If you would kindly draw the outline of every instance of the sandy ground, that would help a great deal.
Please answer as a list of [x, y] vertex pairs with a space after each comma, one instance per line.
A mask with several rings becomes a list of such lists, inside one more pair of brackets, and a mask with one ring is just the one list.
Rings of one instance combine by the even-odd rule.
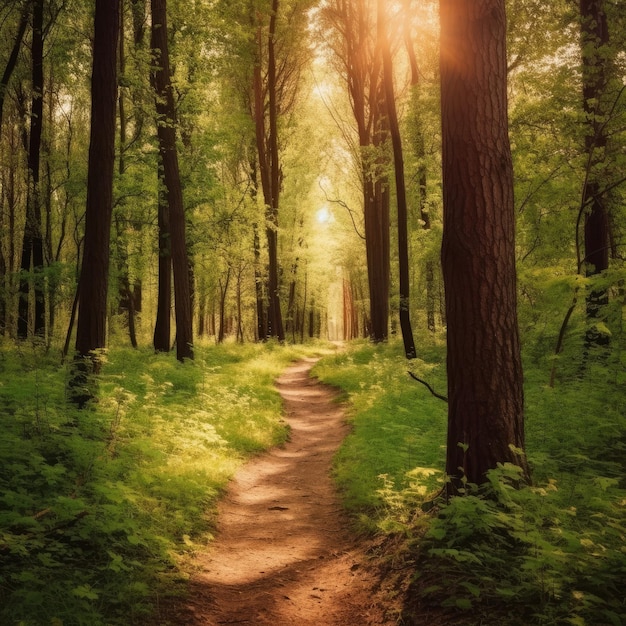
[[349, 524], [342, 510], [330, 476], [332, 458], [348, 430], [341, 405], [334, 402], [335, 392], [309, 376], [315, 359], [307, 359], [290, 366], [276, 382], [284, 401], [285, 418], [291, 427], [290, 442], [252, 461], [238, 472], [219, 508], [217, 537], [204, 552], [196, 556], [197, 574], [192, 581], [188, 605], [177, 610], [177, 624], [212, 626], [227, 624], [275, 625], [362, 626], [373, 624], [396, 624], [395, 620], [387, 620], [377, 598], [378, 582], [369, 567], [365, 549], [350, 532]]

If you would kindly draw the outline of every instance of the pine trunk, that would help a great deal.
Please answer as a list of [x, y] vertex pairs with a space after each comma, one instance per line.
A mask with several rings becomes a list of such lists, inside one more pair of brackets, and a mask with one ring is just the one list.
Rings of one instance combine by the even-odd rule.
[[89, 153], [84, 249], [79, 288], [79, 313], [77, 329], [76, 348], [79, 355], [86, 357], [106, 345], [107, 294], [108, 290], [110, 242], [115, 151], [117, 88], [117, 68], [116, 61], [120, 11], [119, 0], [96, 0], [93, 56], [91, 138]]
[[189, 263], [186, 245], [186, 225], [176, 145], [176, 115], [169, 62], [167, 31], [167, 16], [166, 0], [151, 0], [152, 14], [152, 31], [151, 46], [155, 59], [152, 75], [153, 86], [156, 94], [157, 128], [159, 143], [159, 151], [163, 172], [163, 179], [169, 211], [169, 221], [174, 289], [176, 329], [176, 345], [177, 359], [193, 358], [193, 334], [192, 291], [190, 282]]
[[446, 471], [451, 480], [450, 488], [453, 492], [462, 486], [463, 478], [472, 483], [483, 483], [489, 470], [504, 462], [516, 463], [528, 472], [525, 460], [518, 450], [524, 447], [522, 371], [516, 309], [516, 291], [513, 184], [512, 164], [508, 134], [507, 105], [506, 24], [504, 0], [441, 0], [441, 76], [443, 163], [444, 233], [442, 252], [448, 331], [447, 365], [449, 406]]

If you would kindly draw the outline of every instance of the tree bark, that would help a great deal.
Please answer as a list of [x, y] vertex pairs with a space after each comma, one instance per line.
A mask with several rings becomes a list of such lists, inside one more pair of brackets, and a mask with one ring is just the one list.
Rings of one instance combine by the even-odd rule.
[[[172, 293], [172, 265], [170, 241], [169, 210], [163, 189], [159, 189], [158, 196], [158, 246], [159, 250], [158, 267], [158, 280], [157, 313], [153, 339], [154, 350], [158, 352], [169, 352], [171, 345], [171, 319]], [[162, 165], [159, 164], [159, 181], [163, 180]]]
[[226, 335], [226, 316], [225, 312], [226, 306], [226, 298], [229, 286], [231, 274], [231, 268], [229, 265], [223, 283], [221, 277], [219, 280], [220, 302], [219, 300], [219, 329], [216, 341], [219, 344], [223, 343]]
[[[413, 140], [414, 154], [417, 160], [418, 206], [423, 229], [428, 232], [431, 228], [431, 218], [427, 204], [427, 169], [425, 161], [426, 156], [424, 130], [421, 117], [419, 97], [420, 81], [420, 75], [410, 30], [411, 0], [403, 0], [403, 37], [411, 71], [411, 85], [412, 91], [411, 102], [414, 142]], [[434, 333], [436, 329], [435, 303], [436, 299], [435, 288], [435, 264], [433, 260], [428, 258], [425, 263], [426, 304], [427, 324], [429, 331]]]
[[399, 270], [399, 317], [406, 359], [416, 359], [416, 353], [410, 317], [410, 287], [406, 190], [404, 172], [404, 161], [402, 143], [396, 108], [394, 88], [393, 66], [391, 51], [387, 29], [387, 20], [384, 0], [378, 0], [377, 7], [379, 41], [382, 50], [383, 66], [383, 83], [385, 95], [385, 104], [393, 150], [397, 208], [398, 258]]
[[155, 65], [152, 70], [152, 81], [156, 96], [157, 124], [157, 131], [159, 142], [159, 153], [163, 170], [163, 178], [169, 210], [172, 264], [174, 284], [177, 359], [193, 358], [192, 299], [185, 231], [186, 225], [176, 145], [176, 115], [169, 62], [167, 33], [166, 0], [151, 0], [152, 16], [151, 46], [155, 57]]
[[341, 63], [346, 82], [359, 140], [359, 153], [354, 156], [360, 163], [363, 191], [363, 204], [370, 310], [369, 321], [367, 328], [370, 339], [375, 342], [386, 341], [388, 337], [389, 315], [390, 250], [389, 237], [389, 201], [388, 184], [384, 172], [386, 165], [380, 151], [386, 135], [386, 131], [382, 107], [383, 101], [381, 90], [381, 61], [372, 20], [372, 4], [359, 0], [332, 0], [323, 11], [337, 37], [335, 51]]
[[269, 131], [266, 137], [266, 114], [262, 65], [264, 43], [261, 23], [257, 28], [257, 56], [254, 69], [253, 80], [255, 133], [262, 187], [266, 211], [268, 254], [268, 336], [273, 337], [282, 342], [285, 337], [280, 303], [279, 284], [278, 240], [278, 218], [280, 191], [280, 165], [278, 147], [278, 126], [277, 75], [275, 41], [276, 33], [276, 23], [279, 7], [279, 0], [272, 0], [267, 46], [268, 63], [266, 82], [268, 100], [267, 113]]
[[[258, 224], [254, 220], [253, 225], [254, 274], [256, 303], [256, 333], [258, 341], [264, 341], [267, 337], [267, 321], [265, 312], [266, 308], [264, 293], [268, 282], [264, 279], [261, 267], [261, 250]], [[250, 195], [255, 207], [257, 202], [258, 190], [257, 161], [252, 157], [250, 160]], [[256, 77], [255, 79], [255, 92], [256, 90]]]
[[[606, 94], [609, 76], [607, 50], [609, 43], [608, 19], [604, 9], [604, 0], [580, 0], [582, 75], [583, 106], [586, 117], [585, 149], [588, 155], [588, 170], [582, 194], [584, 213], [584, 265], [586, 277], [597, 275], [609, 268], [609, 218], [606, 197], [602, 190], [606, 183], [602, 178], [601, 164], [605, 161], [608, 140], [606, 118], [608, 111], [606, 104]], [[586, 345], [608, 345], [609, 335], [598, 331], [593, 322], [601, 319], [603, 310], [608, 303], [608, 293], [606, 289], [591, 288], [586, 299], [587, 318], [592, 324], [586, 332]]]
[[117, 64], [116, 60], [119, 30], [120, 0], [96, 0], [94, 24], [95, 28], [93, 52], [91, 136], [88, 171], [84, 250], [79, 289], [79, 313], [77, 329], [76, 350], [80, 356], [89, 357], [95, 351], [105, 347], [110, 240], [115, 152], [117, 89]]
[[[31, 312], [31, 284], [34, 292], [34, 309], [32, 315], [32, 332], [37, 336], [42, 336], [45, 332], [45, 306], [43, 272], [44, 264], [44, 248], [42, 228], [40, 185], [40, 159], [43, 122], [43, 95], [44, 87], [43, 64], [43, 22], [44, 0], [34, 0], [32, 6], [32, 100], [30, 116], [30, 130], [28, 150], [28, 175], [26, 219], [23, 242], [21, 264], [22, 275], [20, 279], [18, 309], [18, 319], [17, 332], [19, 338], [25, 339], [29, 335]], [[32, 278], [28, 277], [32, 269]]]
[[528, 469], [524, 456], [518, 452], [524, 447], [524, 428], [522, 370], [516, 308], [513, 178], [507, 119], [506, 21], [504, 0], [441, 0], [441, 92], [442, 108], [444, 231], [442, 250], [448, 332], [447, 362], [449, 407], [446, 468], [452, 493], [461, 487], [463, 478], [472, 483], [484, 483], [486, 472], [501, 463], [510, 462], [520, 465], [528, 478]]

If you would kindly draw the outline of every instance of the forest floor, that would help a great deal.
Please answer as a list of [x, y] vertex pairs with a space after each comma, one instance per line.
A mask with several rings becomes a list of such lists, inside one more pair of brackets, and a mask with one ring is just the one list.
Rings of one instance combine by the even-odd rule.
[[358, 626], [397, 623], [399, 594], [382, 586], [375, 562], [376, 545], [355, 536], [343, 510], [331, 476], [332, 458], [349, 430], [342, 405], [336, 402], [337, 392], [309, 376], [316, 359], [305, 359], [289, 367], [276, 382], [284, 403], [284, 414], [290, 428], [290, 437], [286, 444], [252, 460], [237, 473], [219, 507], [215, 540], [194, 557], [190, 594], [184, 605], [166, 611], [175, 624], [215, 626], [224, 624]]

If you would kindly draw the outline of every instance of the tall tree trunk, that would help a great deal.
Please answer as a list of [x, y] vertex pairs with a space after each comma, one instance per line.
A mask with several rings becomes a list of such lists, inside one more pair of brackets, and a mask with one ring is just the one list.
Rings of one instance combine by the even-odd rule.
[[486, 472], [501, 463], [510, 462], [520, 465], [527, 477], [528, 469], [524, 456], [518, 453], [524, 446], [524, 427], [522, 373], [516, 306], [516, 291], [513, 184], [512, 162], [508, 134], [507, 104], [506, 25], [505, 0], [441, 0], [441, 91], [442, 109], [444, 230], [442, 254], [448, 327], [447, 357], [449, 404], [446, 470], [452, 492], [461, 487], [464, 478], [473, 483], [484, 483]]
[[156, 94], [156, 103], [160, 159], [163, 167], [163, 177], [169, 210], [172, 262], [174, 281], [177, 359], [193, 358], [192, 305], [192, 298], [185, 230], [186, 225], [176, 146], [176, 115], [169, 62], [167, 33], [166, 0], [151, 0], [152, 14], [151, 46], [155, 57], [155, 65], [152, 71], [153, 86]]
[[76, 350], [79, 356], [91, 358], [93, 370], [98, 372], [99, 362], [93, 353], [106, 346], [106, 327], [109, 268], [115, 149], [117, 90], [117, 53], [120, 7], [119, 0], [96, 0], [94, 24], [93, 66], [91, 86], [92, 104], [85, 226], [84, 251], [79, 286], [79, 311], [76, 342]]
[[383, 102], [381, 91], [381, 57], [377, 47], [371, 7], [369, 3], [358, 0], [332, 0], [324, 10], [329, 21], [338, 34], [337, 53], [342, 62], [359, 140], [359, 153], [354, 155], [360, 162], [362, 178], [366, 254], [370, 303], [369, 312], [370, 322], [366, 327], [371, 341], [380, 342], [388, 339], [390, 262], [389, 255], [389, 201], [388, 184], [384, 174], [387, 164], [380, 155], [386, 132], [382, 108]]
[[[364, 216], [368, 281], [370, 300], [370, 339], [375, 342], [383, 342], [388, 339], [389, 325], [390, 254], [389, 193], [388, 182], [382, 172], [382, 163], [378, 162], [374, 168], [371, 164], [364, 163]], [[382, 150], [383, 139], [379, 138], [369, 145]], [[377, 127], [382, 123], [381, 117], [378, 113], [375, 117]], [[381, 136], [383, 131], [379, 130], [377, 134]]]
[[[117, 235], [117, 256], [119, 280], [118, 285], [120, 303], [119, 312], [126, 311], [128, 318], [128, 325], [129, 337], [131, 344], [134, 348], [138, 347], [136, 335], [134, 291], [130, 284], [128, 254], [124, 241], [124, 229], [121, 219], [116, 219]], [[120, 145], [118, 167], [119, 175], [123, 176], [126, 170], [125, 151], [127, 147], [127, 124], [124, 91], [120, 88], [118, 101], [119, 109], [119, 131]], [[124, 76], [126, 69], [126, 59], [124, 35], [125, 31], [123, 11], [120, 18], [119, 59], [119, 68], [120, 76]], [[125, 205], [125, 201], [121, 201], [119, 206], [120, 212]]]
[[[18, 337], [23, 339], [28, 336], [30, 328], [31, 284], [34, 292], [34, 310], [32, 316], [33, 325], [32, 332], [39, 337], [45, 333], [45, 306], [43, 272], [44, 264], [44, 256], [41, 211], [40, 182], [40, 158], [43, 121], [43, 93], [44, 89], [43, 68], [43, 20], [44, 0], [32, 0], [32, 100], [30, 116], [30, 131], [28, 153], [28, 177], [26, 221], [23, 242], [21, 266], [22, 274], [20, 281], [18, 308]], [[28, 277], [32, 269], [33, 275], [32, 282]]]
[[[607, 17], [604, 7], [604, 0], [580, 0], [582, 75], [583, 105], [587, 120], [586, 124], [585, 147], [588, 157], [588, 169], [582, 196], [584, 215], [584, 265], [586, 276], [594, 276], [609, 268], [609, 219], [606, 196], [602, 190], [607, 184], [602, 179], [601, 165], [605, 160], [608, 140], [606, 118], [609, 112], [606, 103], [606, 95], [609, 74], [607, 50], [610, 42]], [[586, 345], [608, 345], [610, 335], [599, 332], [595, 322], [600, 321], [604, 307], [608, 304], [608, 293], [606, 289], [592, 288], [587, 295], [586, 304], [587, 317], [591, 324], [586, 334]]]
[[[259, 232], [259, 227], [256, 221], [253, 224], [254, 275], [256, 302], [256, 333], [258, 341], [264, 341], [267, 337], [267, 321], [265, 313], [266, 307], [264, 293], [266, 285], [261, 268], [261, 252]], [[250, 195], [255, 207], [257, 202], [258, 190], [257, 162], [256, 159], [250, 158]], [[255, 78], [255, 90], [256, 88], [256, 76]]]
[[258, 24], [257, 35], [257, 57], [254, 69], [254, 115], [257, 150], [266, 212], [268, 252], [268, 335], [282, 342], [285, 337], [280, 303], [279, 284], [278, 240], [278, 220], [280, 189], [280, 165], [278, 147], [278, 120], [276, 55], [275, 46], [276, 24], [279, 7], [279, 0], [272, 0], [272, 4], [267, 43], [268, 58], [267, 81], [268, 104], [267, 109], [269, 132], [266, 139], [265, 105], [262, 64], [264, 44], [262, 25]]
[[400, 300], [399, 305], [399, 317], [406, 358], [411, 359], [416, 358], [416, 352], [410, 318], [410, 299], [409, 295], [410, 285], [409, 267], [407, 203], [404, 173], [404, 161], [402, 143], [396, 108], [394, 88], [393, 65], [387, 29], [387, 20], [384, 0], [378, 0], [377, 5], [378, 27], [378, 36], [382, 50], [383, 64], [383, 80], [386, 109], [393, 149], [397, 204], [397, 214], [399, 277]]
[[[115, 165], [115, 118], [117, 99], [117, 40], [119, 32], [120, 0], [96, 0], [94, 23], [93, 65], [91, 80], [91, 140], [89, 146], [89, 162], [87, 174], [87, 202], [85, 214], [85, 232], [83, 261], [77, 289], [77, 299], [79, 310], [76, 334], [76, 355], [72, 367], [72, 374], [68, 384], [72, 401], [82, 408], [95, 395], [91, 374], [100, 372], [101, 362], [97, 351], [106, 346], [107, 297], [109, 277], [109, 251], [111, 236], [111, 219], [113, 211], [113, 173]], [[67, 336], [69, 341], [71, 330], [71, 323]]]
[[[421, 117], [419, 97], [420, 81], [419, 69], [410, 30], [411, 18], [411, 0], [403, 0], [403, 38], [409, 61], [411, 72], [411, 85], [412, 91], [411, 102], [414, 142], [414, 154], [417, 159], [418, 205], [423, 230], [428, 232], [431, 228], [431, 218], [427, 205], [427, 168], [425, 162], [426, 155], [423, 123]], [[436, 328], [435, 303], [436, 299], [435, 288], [435, 262], [429, 258], [425, 261], [426, 301], [427, 326], [430, 332], [435, 332]]]

